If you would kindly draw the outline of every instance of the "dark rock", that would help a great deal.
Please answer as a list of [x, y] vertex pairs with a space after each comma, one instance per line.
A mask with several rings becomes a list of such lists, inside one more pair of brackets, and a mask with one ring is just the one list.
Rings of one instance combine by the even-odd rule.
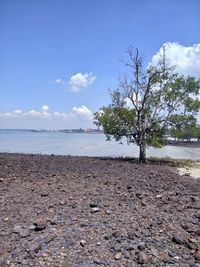
[[80, 244], [83, 248], [86, 244], [86, 242], [83, 238], [80, 242]]
[[174, 243], [181, 245], [183, 245], [187, 243], [187, 241], [183, 235], [177, 233], [173, 235], [172, 240]]
[[138, 248], [140, 251], [144, 251], [146, 247], [145, 243], [140, 243], [138, 244]]
[[98, 204], [94, 203], [90, 203], [90, 207], [93, 208], [99, 207], [98, 206]]
[[45, 191], [41, 193], [41, 197], [45, 197], [49, 195], [50, 194], [46, 191]]
[[47, 221], [44, 219], [40, 219], [36, 220], [33, 224], [35, 227], [35, 229], [33, 230], [37, 231], [41, 231], [45, 229], [47, 225]]

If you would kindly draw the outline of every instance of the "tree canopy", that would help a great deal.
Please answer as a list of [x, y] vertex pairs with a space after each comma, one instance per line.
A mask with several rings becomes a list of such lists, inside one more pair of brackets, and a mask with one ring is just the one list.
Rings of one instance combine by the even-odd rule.
[[185, 77], [175, 72], [175, 67], [167, 65], [166, 55], [167, 49], [163, 46], [159, 61], [155, 66], [151, 64], [147, 67], [144, 66], [143, 58], [140, 54], [138, 49], [131, 46], [128, 50], [129, 61], [125, 64], [129, 69], [129, 74], [119, 81], [119, 87], [110, 92], [112, 101], [110, 105], [102, 107], [99, 111], [95, 113], [95, 124], [102, 127], [109, 141], [112, 136], [116, 141], [120, 141], [125, 137], [128, 144], [135, 143], [139, 146], [139, 162], [146, 162], [146, 149], [148, 146], [159, 147], [164, 146], [166, 139], [166, 134], [169, 129], [177, 129], [178, 125], [182, 128], [192, 124], [196, 126], [196, 116], [200, 109], [200, 101], [198, 97], [200, 89], [200, 81], [192, 76]]

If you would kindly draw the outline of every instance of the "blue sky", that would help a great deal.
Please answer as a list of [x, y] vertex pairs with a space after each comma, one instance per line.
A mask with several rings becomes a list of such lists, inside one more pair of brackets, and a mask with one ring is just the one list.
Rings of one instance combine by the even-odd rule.
[[[198, 65], [193, 71], [194, 62], [200, 54], [200, 18], [199, 14], [200, 6], [200, 0], [150, 0], [84, 0], [0, 0], [0, 7], [0, 128], [43, 128], [52, 128], [91, 127], [92, 112], [97, 111], [101, 106], [109, 103], [110, 99], [108, 92], [109, 87], [114, 88], [118, 81], [119, 73], [125, 72], [121, 60], [126, 58], [125, 50], [131, 44], [139, 48], [145, 56], [147, 64], [159, 50], [164, 43], [168, 42], [172, 43], [171, 55], [172, 61], [175, 55], [181, 55], [177, 60], [185, 57], [185, 62], [190, 62], [183, 71], [187, 74], [187, 70], [196, 75], [200, 67]], [[189, 47], [193, 56], [187, 59]]]

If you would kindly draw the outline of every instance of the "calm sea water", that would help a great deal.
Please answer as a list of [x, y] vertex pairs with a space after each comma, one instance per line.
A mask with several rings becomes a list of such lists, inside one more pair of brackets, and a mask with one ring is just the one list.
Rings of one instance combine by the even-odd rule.
[[[136, 145], [117, 144], [115, 141], [108, 142], [103, 134], [71, 134], [52, 132], [32, 132], [26, 131], [4, 130], [0, 130], [0, 152], [4, 152], [35, 153], [47, 154], [68, 155], [91, 156], [98, 156], [127, 157], [125, 156], [138, 157], [138, 149]], [[149, 148], [147, 152], [148, 156], [193, 159], [200, 159], [200, 148], [179, 147], [171, 146], [166, 146], [161, 149], [157, 149]]]

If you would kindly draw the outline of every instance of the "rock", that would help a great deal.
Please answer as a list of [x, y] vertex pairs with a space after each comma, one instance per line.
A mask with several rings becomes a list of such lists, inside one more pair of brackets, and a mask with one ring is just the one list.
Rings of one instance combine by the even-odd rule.
[[198, 202], [199, 200], [200, 199], [196, 196], [192, 196], [191, 199], [193, 202]]
[[41, 193], [41, 197], [45, 197], [49, 195], [50, 194], [46, 191], [45, 191]]
[[156, 199], [158, 199], [162, 198], [162, 195], [158, 194], [156, 195]]
[[116, 259], [114, 260], [120, 260], [122, 256], [122, 253], [120, 252], [116, 254], [115, 254], [114, 258]]
[[16, 234], [20, 233], [21, 230], [22, 232], [22, 227], [18, 225], [15, 225], [13, 229], [13, 233], [18, 233]]
[[114, 251], [118, 252], [121, 251], [121, 245], [118, 243], [116, 243], [113, 248], [114, 250]]
[[186, 244], [187, 242], [187, 241], [184, 236], [178, 233], [174, 234], [173, 233], [172, 241], [177, 244], [182, 245]]
[[106, 214], [110, 215], [112, 212], [111, 210], [106, 210]]
[[36, 226], [33, 224], [29, 226], [29, 230], [35, 230]]
[[90, 207], [93, 208], [95, 208], [99, 206], [95, 203], [90, 203]]
[[33, 224], [35, 227], [35, 229], [33, 230], [37, 231], [41, 231], [45, 229], [47, 225], [47, 221], [44, 219], [37, 219]]
[[39, 243], [34, 243], [29, 246], [29, 251], [32, 252], [36, 253], [36, 254], [40, 251], [41, 247], [41, 243], [37, 242]]
[[73, 245], [74, 245], [74, 241], [73, 240], [69, 238], [65, 238], [63, 242], [62, 241], [62, 246], [67, 249], [68, 248]]
[[86, 242], [83, 238], [80, 242], [80, 244], [83, 248], [86, 244]]
[[200, 250], [198, 250], [195, 254], [195, 259], [199, 261], [200, 261]]
[[130, 257], [130, 253], [128, 251], [124, 250], [123, 252], [124, 258], [129, 259]]
[[145, 252], [139, 252], [137, 259], [138, 263], [141, 264], [147, 264], [149, 260], [149, 258]]
[[144, 251], [146, 246], [145, 243], [140, 243], [138, 244], [138, 248], [140, 251]]
[[129, 244], [127, 245], [126, 245], [125, 249], [128, 251], [133, 251], [135, 248], [133, 244]]
[[99, 208], [98, 207], [94, 207], [92, 208], [91, 209], [91, 213], [94, 213], [99, 212]]
[[19, 233], [22, 238], [25, 238], [29, 236], [30, 234], [28, 230], [21, 230]]
[[98, 258], [96, 258], [93, 260], [95, 264], [96, 263], [98, 265], [102, 264], [101, 263], [101, 260]]
[[61, 206], [65, 205], [67, 203], [63, 200], [60, 200], [59, 203]]
[[54, 218], [50, 220], [50, 224], [53, 225], [58, 225], [59, 221], [57, 216], [54, 217]]

